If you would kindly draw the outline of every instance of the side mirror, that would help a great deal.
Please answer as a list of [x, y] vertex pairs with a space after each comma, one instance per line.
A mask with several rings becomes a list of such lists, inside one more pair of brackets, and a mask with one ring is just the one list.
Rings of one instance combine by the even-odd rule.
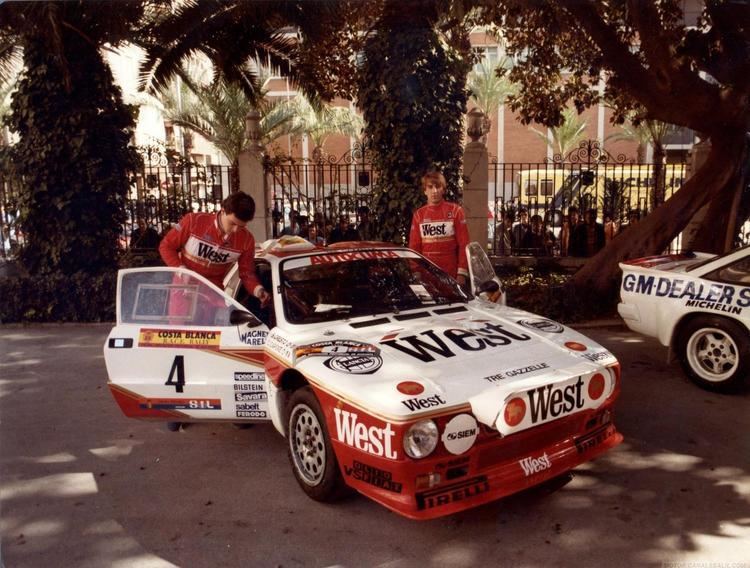
[[494, 293], [500, 291], [500, 286], [497, 282], [493, 280], [488, 280], [490, 281], [486, 281], [479, 285], [478, 290], [479, 293], [485, 292], [490, 293]]
[[230, 314], [230, 325], [240, 325], [245, 324], [249, 327], [256, 327], [263, 324], [256, 316], [251, 313], [247, 311], [235, 309]]

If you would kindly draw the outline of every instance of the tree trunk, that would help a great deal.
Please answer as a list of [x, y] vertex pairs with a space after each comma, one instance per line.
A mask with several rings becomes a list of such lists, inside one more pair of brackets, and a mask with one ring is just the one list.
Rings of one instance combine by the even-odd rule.
[[571, 282], [579, 292], [583, 291], [607, 297], [615, 291], [619, 281], [619, 263], [627, 259], [656, 254], [660, 254], [683, 229], [698, 209], [722, 193], [727, 184], [733, 183], [743, 150], [744, 134], [740, 131], [724, 132], [712, 138], [712, 146], [707, 160], [699, 170], [668, 200], [633, 228], [615, 238], [577, 272]]
[[737, 215], [743, 191], [744, 172], [747, 159], [747, 149], [743, 147], [743, 153], [740, 166], [732, 178], [710, 203], [703, 222], [698, 229], [692, 241], [692, 249], [698, 251], [718, 254], [723, 253], [731, 248], [737, 231]]

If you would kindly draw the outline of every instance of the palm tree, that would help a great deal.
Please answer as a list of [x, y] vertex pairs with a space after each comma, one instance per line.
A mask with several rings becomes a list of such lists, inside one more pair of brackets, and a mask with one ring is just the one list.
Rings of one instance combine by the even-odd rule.
[[294, 116], [293, 134], [306, 134], [313, 142], [315, 150], [319, 153], [328, 137], [333, 134], [338, 134], [355, 138], [359, 138], [365, 125], [361, 116], [347, 107], [335, 107], [327, 105], [313, 106], [304, 95], [299, 94], [289, 101], [288, 105], [281, 104], [283, 109], [286, 105], [291, 110]]
[[586, 121], [581, 120], [575, 109], [571, 108], [567, 108], [562, 113], [563, 120], [560, 126], [549, 128], [552, 135], [551, 141], [546, 133], [533, 128], [530, 129], [545, 142], [547, 146], [551, 147], [556, 156], [559, 155], [562, 160], [585, 136]]
[[665, 181], [663, 173], [666, 156], [665, 142], [668, 135], [676, 131], [678, 127], [668, 123], [651, 119], [636, 120], [633, 114], [629, 121], [621, 127], [621, 131], [608, 136], [606, 140], [625, 140], [638, 142], [638, 161], [644, 161], [645, 148], [650, 144], [653, 148], [653, 157], [654, 191], [651, 197], [652, 205], [655, 208], [665, 200]]
[[504, 57], [493, 64], [487, 61], [483, 61], [478, 69], [472, 70], [467, 77], [467, 87], [470, 92], [471, 100], [480, 111], [484, 112], [484, 131], [489, 132], [491, 125], [491, 117], [506, 100], [510, 96], [517, 92], [517, 86], [506, 76], [500, 72], [509, 68], [510, 60]]

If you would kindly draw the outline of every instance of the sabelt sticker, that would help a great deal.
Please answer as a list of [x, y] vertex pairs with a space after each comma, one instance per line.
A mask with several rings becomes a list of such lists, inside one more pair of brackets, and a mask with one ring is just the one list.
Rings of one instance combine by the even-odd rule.
[[169, 347], [200, 348], [218, 350], [220, 346], [221, 331], [205, 331], [162, 329], [141, 329], [139, 336], [139, 347]]
[[544, 318], [537, 318], [535, 319], [528, 319], [518, 320], [517, 323], [525, 328], [540, 332], [551, 333], [561, 333], [564, 331], [564, 327], [560, 324], [554, 321]]
[[453, 418], [447, 423], [442, 437], [442, 441], [446, 449], [451, 453], [455, 455], [459, 455], [464, 453], [472, 447], [478, 435], [478, 424], [474, 417], [468, 414], [459, 414]]

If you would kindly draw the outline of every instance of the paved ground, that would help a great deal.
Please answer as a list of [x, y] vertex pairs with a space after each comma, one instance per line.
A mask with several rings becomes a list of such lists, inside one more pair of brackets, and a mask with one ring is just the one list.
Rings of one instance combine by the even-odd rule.
[[624, 566], [655, 565], [724, 568], [750, 567], [750, 393], [732, 397], [706, 393], [689, 384], [657, 344], [616, 328], [585, 330], [617, 354], [624, 366], [624, 379], [617, 420], [626, 442], [594, 463], [577, 469], [573, 480], [562, 488], [543, 487], [461, 514], [425, 523], [406, 520], [359, 496], [333, 507], [309, 501], [296, 486], [287, 462], [284, 440], [269, 426], [237, 431], [228, 425], [195, 425], [179, 433], [168, 433], [163, 425], [124, 419], [108, 393], [101, 348], [107, 329], [103, 327], [0, 327], [0, 523], [3, 561], [8, 568], [59, 566], [71, 567], [372, 566], [384, 567], [567, 566]]

